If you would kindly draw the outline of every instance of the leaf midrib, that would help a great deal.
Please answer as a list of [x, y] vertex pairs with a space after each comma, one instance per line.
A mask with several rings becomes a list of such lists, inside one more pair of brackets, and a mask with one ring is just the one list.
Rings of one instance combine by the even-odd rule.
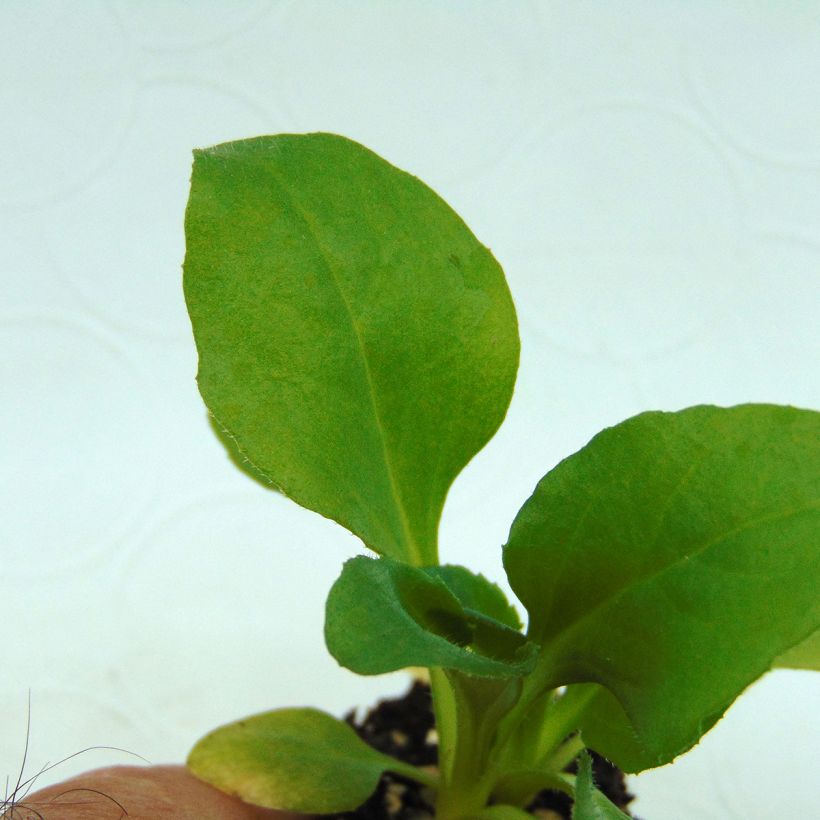
[[412, 562], [420, 565], [424, 562], [418, 545], [412, 534], [406, 510], [402, 502], [395, 476], [394, 468], [389, 452], [384, 428], [376, 397], [375, 386], [369, 362], [366, 355], [361, 331], [355, 318], [349, 301], [322, 245], [308, 213], [300, 207], [295, 198], [286, 185], [272, 169], [266, 166], [266, 170], [289, 204], [292, 212], [303, 222], [323, 264], [341, 300], [357, 342], [357, 348], [364, 372], [375, 426], [381, 446], [381, 451], [390, 490], [397, 509], [406, 547]]

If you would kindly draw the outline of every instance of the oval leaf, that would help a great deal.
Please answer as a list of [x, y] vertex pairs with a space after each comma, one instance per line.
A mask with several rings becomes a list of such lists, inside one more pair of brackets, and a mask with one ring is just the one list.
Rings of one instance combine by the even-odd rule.
[[499, 427], [511, 397], [520, 352], [515, 313], [501, 267], [445, 202], [418, 180], [353, 141], [329, 134], [267, 136], [196, 151], [186, 222], [185, 294], [200, 358], [198, 382], [208, 408], [257, 471], [297, 502], [345, 525], [375, 551], [417, 564], [436, 564], [438, 522], [448, 488], [457, 474]]
[[359, 674], [380, 674], [412, 666], [440, 667], [457, 670], [474, 676], [503, 678], [521, 676], [533, 668], [537, 648], [519, 632], [481, 613], [466, 610], [444, 582], [433, 573], [387, 558], [375, 559], [359, 556], [348, 561], [330, 591], [326, 607], [325, 638], [329, 650], [339, 663]]
[[360, 739], [349, 725], [318, 710], [307, 708], [293, 708], [263, 713], [217, 729], [199, 741], [189, 755], [187, 766], [196, 776], [225, 792], [239, 796], [245, 801], [262, 807], [300, 812], [325, 813], [353, 810], [362, 804], [375, 789], [383, 772], [389, 770], [427, 783], [430, 779], [414, 767], [379, 753]]
[[[748, 405], [734, 408], [696, 407], [677, 413], [646, 413], [605, 431], [546, 476], [516, 518], [503, 556], [511, 585], [530, 613], [531, 637], [544, 645], [541, 667], [547, 686], [590, 681], [605, 685], [619, 701], [654, 766], [690, 748], [743, 689], [767, 670], [778, 656], [818, 628], [820, 614], [820, 414], [788, 407]], [[621, 765], [617, 748], [606, 753]]]

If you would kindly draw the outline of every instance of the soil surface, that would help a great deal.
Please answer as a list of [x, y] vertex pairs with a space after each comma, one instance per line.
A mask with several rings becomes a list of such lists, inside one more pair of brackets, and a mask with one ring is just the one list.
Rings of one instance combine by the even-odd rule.
[[[380, 751], [417, 766], [435, 768], [439, 759], [429, 685], [416, 681], [404, 697], [382, 701], [369, 711], [361, 722], [356, 721], [354, 711], [345, 717], [347, 721], [367, 743]], [[369, 800], [355, 811], [327, 816], [341, 820], [429, 820], [434, 817], [432, 803], [433, 797], [424, 786], [397, 775], [385, 773], [376, 791]], [[597, 787], [626, 814], [631, 816], [628, 807], [634, 796], [627, 791], [623, 772], [592, 751], [594, 777]], [[566, 794], [546, 789], [538, 794], [527, 810], [540, 820], [571, 820], [571, 800]]]

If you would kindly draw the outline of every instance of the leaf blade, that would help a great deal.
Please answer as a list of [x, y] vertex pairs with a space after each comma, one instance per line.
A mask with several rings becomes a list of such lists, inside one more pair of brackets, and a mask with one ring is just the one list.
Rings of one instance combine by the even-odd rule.
[[375, 551], [420, 564], [435, 563], [438, 519], [450, 482], [498, 428], [509, 402], [518, 362], [518, 338], [514, 308], [500, 267], [451, 209], [426, 186], [350, 140], [325, 134], [260, 137], [196, 152], [186, 223], [185, 293], [200, 357], [199, 387], [207, 406], [255, 469], [299, 503], [345, 525]]
[[517, 631], [480, 613], [465, 610], [452, 592], [436, 575], [389, 558], [372, 559], [360, 555], [345, 563], [342, 573], [331, 589], [326, 606], [325, 638], [329, 650], [339, 663], [359, 674], [380, 674], [412, 666], [438, 667], [457, 670], [477, 677], [505, 678], [521, 676], [534, 667], [536, 648]]
[[[545, 477], [514, 523], [504, 560], [513, 588], [530, 612], [532, 637], [549, 645], [540, 664], [553, 685], [598, 681], [616, 695], [646, 750], [642, 768], [662, 764], [691, 747], [747, 685], [766, 671], [776, 657], [820, 623], [820, 604], [814, 591], [820, 581], [820, 422], [820, 414], [770, 405], [747, 405], [734, 408], [697, 407], [678, 413], [645, 413], [602, 433]], [[621, 765], [617, 747], [605, 752]], [[634, 763], [634, 748], [623, 752]]]
[[778, 668], [800, 669], [820, 671], [820, 630], [814, 632], [801, 642], [789, 649], [782, 655], [776, 659], [774, 666]]
[[473, 573], [464, 567], [456, 565], [425, 566], [425, 572], [442, 580], [464, 607], [481, 613], [515, 630], [519, 630], [523, 627], [521, 620], [513, 605], [509, 603], [500, 587], [479, 574]]
[[360, 739], [349, 725], [315, 709], [295, 708], [264, 713], [217, 729], [200, 740], [190, 753], [186, 766], [199, 778], [254, 805], [298, 812], [332, 812], [353, 810], [363, 803], [375, 789], [382, 772], [389, 770], [417, 779], [425, 777], [418, 769], [379, 753]]

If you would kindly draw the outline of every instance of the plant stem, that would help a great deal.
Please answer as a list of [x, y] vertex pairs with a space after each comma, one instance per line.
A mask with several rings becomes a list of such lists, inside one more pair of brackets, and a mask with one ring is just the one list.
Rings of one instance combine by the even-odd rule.
[[435, 667], [429, 669], [430, 680], [436, 731], [438, 736], [439, 762], [440, 779], [442, 783], [449, 782], [452, 776], [453, 760], [457, 734], [457, 717], [455, 693], [453, 687], [442, 668]]
[[447, 768], [447, 774], [442, 773], [442, 780], [436, 800], [436, 820], [452, 820], [474, 816], [487, 805], [495, 779], [490, 769], [490, 754], [498, 721], [515, 703], [520, 693], [520, 682], [516, 680], [506, 681], [472, 678], [452, 670], [443, 674], [449, 687], [453, 713], [445, 715], [449, 719], [455, 718], [455, 725], [447, 727], [445, 736], [453, 745], [442, 750], [440, 734], [440, 755]]
[[501, 768], [536, 766], [548, 765], [549, 757], [579, 726], [582, 716], [599, 692], [598, 686], [594, 684], [574, 684], [563, 695], [557, 696], [553, 690], [537, 688], [527, 681], [521, 698], [516, 706], [505, 719], [499, 733], [494, 756]]
[[543, 764], [543, 768], [558, 772], [563, 771], [585, 747], [585, 745], [579, 733], [575, 734], [563, 743], [547, 758]]

